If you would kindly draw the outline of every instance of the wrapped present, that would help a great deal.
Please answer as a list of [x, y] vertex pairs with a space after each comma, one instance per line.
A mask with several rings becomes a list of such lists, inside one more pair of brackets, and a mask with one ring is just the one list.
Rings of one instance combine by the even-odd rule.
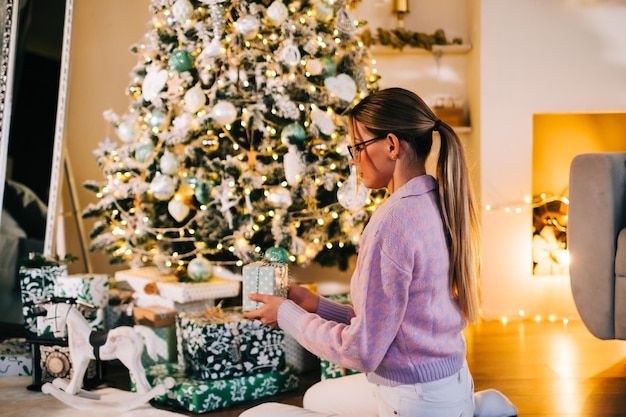
[[20, 266], [19, 273], [23, 311], [26, 330], [31, 333], [37, 334], [38, 322], [37, 318], [33, 313], [32, 308], [34, 304], [53, 298], [56, 284], [59, 278], [67, 275], [67, 265], [63, 264], [56, 264], [54, 265], [44, 265], [36, 267], [30, 267]]
[[177, 313], [175, 310], [156, 305], [143, 307], [137, 306], [133, 308], [133, 312], [135, 321], [138, 324], [144, 325], [155, 328], [175, 325], [176, 321]]
[[[166, 325], [168, 326], [154, 327], [146, 326], [153, 332], [154, 336], [150, 342], [154, 343], [153, 347], [157, 355], [156, 361], [151, 358], [147, 350], [147, 344], [144, 348], [141, 361], [144, 368], [156, 364], [177, 362], [177, 351], [176, 324]], [[149, 343], [146, 339], [146, 344]]]
[[105, 274], [71, 274], [58, 277], [54, 290], [54, 295], [60, 297], [73, 298], [79, 301], [98, 307], [104, 307], [108, 304], [109, 294], [109, 276]]
[[179, 282], [175, 275], [165, 275], [159, 272], [156, 267], [147, 267], [137, 269], [123, 270], [115, 273], [115, 279], [119, 282], [124, 281], [135, 291], [135, 295], [140, 298], [146, 295], [152, 296], [157, 295], [163, 298], [177, 303], [184, 304], [198, 301], [204, 303], [208, 300], [235, 297], [239, 295], [240, 283], [234, 280], [222, 278], [216, 275], [207, 282]]
[[258, 399], [297, 389], [299, 381], [295, 370], [291, 365], [281, 369], [263, 373], [226, 379], [208, 381], [187, 376], [183, 366], [176, 364], [159, 364], [146, 369], [146, 377], [152, 386], [164, 382], [165, 378], [172, 377], [175, 381], [174, 387], [161, 396], [155, 397], [156, 401], [181, 408], [196, 413], [204, 413], [231, 406], [235, 404]]
[[194, 301], [184, 303], [180, 303], [165, 297], [158, 295], [137, 294], [133, 298], [135, 305], [141, 307], [158, 306], [174, 310], [180, 313], [192, 313], [206, 310], [206, 308], [215, 306], [215, 299], [210, 299]]
[[32, 376], [32, 357], [30, 349], [24, 338], [11, 338], [0, 343], [0, 377], [15, 376]]
[[[177, 361], [177, 354], [176, 323], [177, 311], [159, 306], [149, 306], [147, 307], [133, 307], [133, 315], [135, 323], [149, 328], [152, 332], [154, 336], [151, 340], [146, 340], [146, 345], [142, 357], [142, 363], [145, 368], [156, 363], [167, 363]], [[155, 362], [149, 355], [147, 351], [147, 343], [154, 343], [154, 348], [158, 358]]]
[[[320, 362], [321, 380], [336, 378], [349, 375], [355, 374], [360, 372], [348, 368], [344, 368], [337, 365], [327, 360], [321, 359]], [[351, 304], [351, 299], [349, 293], [338, 293], [334, 294], [327, 294], [322, 296], [326, 298], [342, 304]]]
[[319, 358], [301, 346], [296, 340], [296, 339], [285, 333], [284, 347], [285, 357], [285, 362], [294, 366], [299, 374], [310, 371], [314, 369], [319, 368], [320, 364]]
[[250, 320], [244, 317], [240, 308], [216, 309], [202, 313], [180, 314], [177, 320], [177, 334], [179, 363], [185, 365], [187, 372], [194, 377], [210, 380], [222, 379], [244, 375], [281, 369], [285, 366], [284, 347], [283, 349], [284, 331], [277, 329], [272, 329], [255, 320]]
[[321, 380], [336, 378], [349, 375], [355, 374], [360, 372], [348, 368], [344, 368], [337, 365], [327, 360], [321, 359], [320, 364]]
[[287, 263], [271, 262], [265, 260], [252, 263], [243, 266], [242, 302], [243, 306], [243, 311], [249, 311], [254, 310], [260, 307], [262, 303], [249, 300], [248, 295], [255, 293], [281, 296], [286, 297], [289, 283], [288, 268]]

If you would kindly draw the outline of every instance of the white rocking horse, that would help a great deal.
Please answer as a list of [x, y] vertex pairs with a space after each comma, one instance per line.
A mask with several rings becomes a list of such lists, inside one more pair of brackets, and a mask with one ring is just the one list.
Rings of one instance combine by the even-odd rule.
[[[46, 310], [46, 319], [55, 336], [62, 334], [66, 325], [70, 357], [73, 368], [73, 374], [69, 382], [62, 378], [57, 378], [51, 383], [44, 384], [41, 389], [42, 393], [50, 394], [66, 404], [78, 409], [89, 410], [93, 409], [123, 412], [140, 406], [155, 397], [161, 395], [174, 386], [174, 380], [170, 378], [155, 387], [151, 387], [145, 375], [145, 370], [141, 362], [145, 337], [148, 354], [153, 360], [157, 359], [154, 341], [154, 333], [144, 326], [121, 326], [105, 332], [93, 331], [85, 317], [70, 303], [52, 303], [40, 305]], [[119, 359], [122, 364], [127, 367], [136, 387], [136, 393], [122, 392], [115, 394], [100, 395], [96, 393], [81, 390], [84, 376], [90, 361], [95, 359], [106, 360]]]

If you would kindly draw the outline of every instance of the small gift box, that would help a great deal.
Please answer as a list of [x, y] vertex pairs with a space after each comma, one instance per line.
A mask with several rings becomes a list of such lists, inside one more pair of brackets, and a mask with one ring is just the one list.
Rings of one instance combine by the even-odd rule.
[[287, 264], [277, 262], [260, 261], [249, 264], [243, 266], [242, 303], [243, 311], [250, 311], [255, 310], [260, 307], [263, 303], [249, 300], [248, 295], [255, 293], [286, 297], [289, 283], [288, 268]]
[[281, 369], [285, 366], [284, 347], [283, 349], [284, 331], [277, 329], [272, 329], [255, 320], [250, 320], [244, 317], [240, 308], [229, 308], [223, 309], [215, 308], [203, 313], [180, 314], [177, 320], [177, 331], [179, 363], [185, 365], [188, 374], [194, 377], [210, 380], [215, 380]]
[[11, 338], [0, 343], [0, 377], [13, 376], [28, 376], [32, 375], [32, 357], [29, 346], [26, 343], [25, 339], [21, 338]]
[[54, 290], [54, 295], [61, 297], [72, 298], [91, 305], [95, 307], [104, 307], [108, 305], [110, 284], [109, 286], [109, 276], [105, 274], [72, 274], [58, 277]]
[[41, 334], [42, 330], [38, 330], [38, 319], [33, 313], [32, 307], [36, 304], [47, 300], [53, 297], [57, 281], [61, 277], [67, 275], [67, 265], [66, 264], [44, 265], [36, 267], [31, 267], [21, 266], [19, 270], [19, 274], [21, 290], [21, 296], [26, 330], [31, 333], [36, 334]]
[[181, 408], [196, 413], [205, 413], [230, 406], [239, 403], [258, 399], [297, 389], [299, 384], [298, 377], [293, 366], [287, 366], [281, 369], [253, 375], [209, 381], [188, 376], [185, 372], [184, 367], [177, 364], [160, 364], [146, 368], [146, 376], [150, 384], [154, 386], [165, 381], [166, 378], [171, 377], [175, 380], [175, 385], [162, 396], [155, 397], [156, 401]]

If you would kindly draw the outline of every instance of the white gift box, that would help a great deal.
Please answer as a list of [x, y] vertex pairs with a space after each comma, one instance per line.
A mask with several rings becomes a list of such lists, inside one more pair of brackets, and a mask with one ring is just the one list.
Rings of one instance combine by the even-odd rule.
[[71, 275], [62, 276], [57, 279], [56, 285], [54, 290], [55, 296], [62, 297], [74, 298], [97, 307], [104, 307], [108, 304], [109, 294], [109, 277], [105, 274], [69, 274]]
[[[132, 269], [119, 271], [115, 273], [115, 279], [119, 282], [125, 281], [135, 292], [135, 294], [138, 298], [142, 298], [147, 295], [158, 295], [163, 298], [178, 303], [183, 304], [200, 301], [212, 300], [220, 298], [228, 298], [238, 296], [240, 288], [240, 283], [231, 279], [227, 279], [215, 276], [206, 282], [194, 283], [182, 283], [173, 275], [165, 275], [160, 273], [156, 267], [144, 267], [146, 268]], [[145, 289], [147, 284], [156, 284], [157, 294], [150, 293], [146, 293]], [[173, 308], [172, 306], [164, 306], [166, 307]]]

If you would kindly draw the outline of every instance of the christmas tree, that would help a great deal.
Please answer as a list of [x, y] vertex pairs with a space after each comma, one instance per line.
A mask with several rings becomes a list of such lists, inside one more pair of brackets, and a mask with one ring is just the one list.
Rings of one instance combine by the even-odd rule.
[[356, 252], [362, 230], [379, 199], [359, 184], [350, 168], [347, 147], [350, 141], [345, 110], [377, 88], [378, 76], [357, 34], [364, 24], [350, 17], [352, 5], [346, 0], [306, 0], [284, 3], [280, 0], [153, 0], [149, 7], [153, 17], [142, 41], [130, 49], [138, 56], [127, 92], [131, 102], [125, 115], [104, 112], [117, 138], [106, 138], [93, 153], [104, 175], [104, 181], [88, 181], [84, 186], [97, 193], [98, 203], [88, 205], [82, 216], [97, 218], [91, 233], [91, 251], [106, 251], [112, 263], [127, 262], [132, 268], [150, 264], [186, 272], [193, 262], [240, 265], [259, 258], [269, 247], [282, 247], [292, 263], [303, 264], [314, 262], [346, 268], [349, 257]]

